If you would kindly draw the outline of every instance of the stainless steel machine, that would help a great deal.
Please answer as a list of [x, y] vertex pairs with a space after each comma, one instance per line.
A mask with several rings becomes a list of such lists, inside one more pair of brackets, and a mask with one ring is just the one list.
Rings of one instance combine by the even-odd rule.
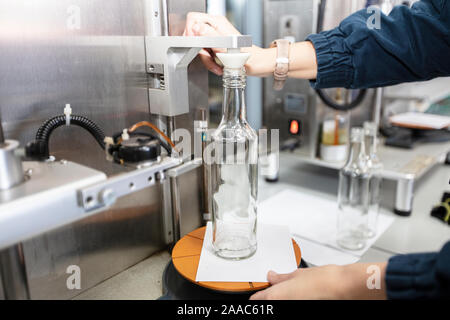
[[[264, 110], [263, 119], [264, 125], [270, 128], [280, 128], [280, 143], [298, 140], [295, 152], [303, 158], [315, 159], [319, 156], [318, 144], [320, 124], [323, 120], [325, 113], [332, 109], [325, 105], [312, 88], [307, 80], [295, 79], [288, 79], [282, 91], [272, 91], [273, 79], [269, 77], [264, 80]], [[264, 5], [264, 43], [266, 47], [276, 38], [286, 38], [296, 41], [302, 41], [310, 34], [316, 32], [319, 16], [320, 1], [307, 0], [287, 1], [277, 1], [265, 0]], [[352, 110], [352, 123], [361, 122], [372, 117], [371, 111], [373, 104], [373, 92], [368, 92], [357, 109]], [[291, 132], [291, 124], [294, 120], [298, 125], [298, 130]], [[343, 14], [351, 10], [341, 3]], [[329, 18], [324, 25], [332, 25]], [[338, 14], [331, 16], [337, 20]], [[333, 5], [333, 1], [329, 2], [329, 6]], [[352, 3], [345, 1], [347, 5]]]
[[[205, 0], [140, 0], [132, 1], [110, 0], [72, 0], [12, 1], [0, 0], [0, 119], [6, 140], [0, 138], [0, 178], [2, 185], [0, 194], [0, 299], [65, 299], [70, 298], [146, 258], [202, 224], [203, 214], [209, 210], [206, 196], [204, 169], [201, 162], [193, 160], [193, 152], [170, 156], [164, 153], [154, 161], [141, 166], [126, 166], [106, 160], [105, 152], [86, 131], [70, 124], [70, 112], [66, 114], [68, 124], [56, 129], [48, 145], [51, 157], [45, 161], [19, 161], [26, 143], [33, 140], [37, 129], [47, 119], [63, 113], [64, 106], [70, 104], [73, 113], [85, 116], [100, 126], [108, 136], [141, 121], [149, 121], [170, 137], [180, 127], [194, 135], [194, 120], [206, 121], [208, 117], [208, 85], [207, 72], [195, 57], [200, 49], [206, 47], [238, 48], [252, 45], [250, 36], [181, 38], [187, 13], [191, 11], [205, 11]], [[81, 285], [73, 288], [66, 284], [73, 265], [80, 269]], [[11, 177], [12, 166], [19, 173]]]
[[[333, 111], [310, 86], [307, 80], [288, 79], [282, 91], [273, 91], [273, 79], [269, 77], [264, 80], [263, 107], [263, 125], [270, 129], [280, 129], [280, 145], [287, 149], [291, 149], [300, 162], [304, 162], [317, 166], [338, 169], [342, 167], [343, 162], [329, 162], [321, 159], [320, 152], [321, 127], [326, 115]], [[264, 44], [266, 48], [274, 39], [285, 38], [295, 41], [302, 41], [311, 33], [336, 27], [340, 21], [353, 12], [364, 8], [368, 5], [374, 4], [378, 1], [355, 0], [329, 1], [309, 0], [289, 0], [285, 1], [271, 0], [264, 0], [263, 16], [264, 20]], [[444, 160], [446, 153], [450, 151], [450, 143], [423, 144], [409, 151], [381, 145], [379, 152], [384, 165], [383, 177], [396, 183], [396, 194], [394, 202], [391, 206], [397, 214], [406, 215], [411, 213], [414, 190], [414, 184], [422, 177], [436, 164]], [[383, 94], [383, 89], [369, 89], [358, 102], [357, 107], [348, 111], [350, 119], [350, 126], [361, 126], [363, 122], [367, 120], [380, 121], [382, 107], [399, 98], [392, 94], [395, 89], [389, 90], [389, 94]], [[390, 1], [393, 6], [404, 2], [394, 0]], [[399, 99], [408, 99], [408, 97], [403, 97]], [[387, 2], [383, 0], [377, 3]]]

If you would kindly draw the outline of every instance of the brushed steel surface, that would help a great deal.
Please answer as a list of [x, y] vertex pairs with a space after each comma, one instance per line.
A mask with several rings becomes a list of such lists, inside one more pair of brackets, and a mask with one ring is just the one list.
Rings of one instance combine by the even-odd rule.
[[[24, 247], [29, 283], [31, 299], [69, 299], [142, 260], [159, 250], [164, 246], [161, 236], [160, 194], [158, 188], [152, 187], [138, 192], [131, 197], [120, 198], [112, 209], [105, 212], [85, 219], [75, 224], [64, 227], [24, 242]], [[67, 289], [66, 282], [71, 274], [67, 274], [68, 266], [78, 266], [80, 270], [81, 289]], [[146, 198], [150, 205], [140, 202], [142, 198]]]
[[84, 187], [101, 182], [106, 179], [105, 173], [67, 161], [45, 162], [26, 161], [23, 165], [29, 176], [25, 182], [7, 190], [0, 190], [0, 249], [6, 248], [19, 242], [82, 219], [94, 212], [86, 213], [79, 203], [78, 194], [78, 189]]
[[[288, 130], [289, 120], [300, 118], [295, 114], [290, 114], [285, 112], [284, 104], [286, 97], [290, 94], [301, 95], [305, 100], [307, 107], [306, 113], [302, 115], [302, 132], [307, 133], [302, 140], [302, 147], [297, 151], [303, 155], [309, 157], [315, 154], [315, 144], [313, 139], [315, 130], [314, 124], [317, 123], [316, 104], [316, 96], [314, 90], [312, 90], [308, 81], [299, 79], [288, 79], [282, 91], [277, 91], [273, 90], [273, 77], [264, 78], [263, 117], [263, 125], [271, 129], [280, 129], [280, 141], [283, 142], [291, 137]], [[313, 1], [309, 0], [293, 1], [282, 1], [264, 0], [264, 46], [269, 46], [272, 41], [283, 37], [283, 29], [279, 22], [285, 18], [296, 16], [300, 19], [293, 25], [297, 27], [293, 32], [297, 41], [302, 41], [313, 32], [314, 10]]]
[[[19, 140], [22, 145], [33, 139], [37, 129], [44, 120], [56, 114], [61, 114], [65, 104], [70, 103], [74, 113], [86, 116], [99, 124], [108, 135], [141, 120], [149, 120], [149, 104], [147, 94], [147, 76], [145, 68], [145, 24], [142, 1], [108, 0], [64, 0], [12, 1], [0, 0], [0, 103], [0, 108], [6, 137]], [[69, 298], [147, 257], [164, 245], [161, 233], [161, 219], [160, 186], [154, 186], [120, 200], [114, 207], [98, 215], [35, 238], [23, 243], [31, 299], [62, 299]], [[71, 160], [111, 174], [121, 172], [122, 167], [106, 162], [103, 150], [99, 149], [90, 135], [79, 128], [61, 127], [51, 136], [50, 151], [54, 156]], [[67, 268], [71, 263], [81, 267], [82, 290], [68, 290], [66, 286]]]
[[[188, 68], [189, 90], [189, 113], [174, 117], [174, 129], [181, 128], [187, 129], [191, 134], [192, 138], [194, 135], [194, 120], [209, 120], [209, 111], [202, 117], [202, 110], [208, 110], [208, 72], [198, 57], [191, 62]], [[182, 190], [180, 197], [180, 208], [181, 212], [180, 223], [181, 223], [180, 234], [183, 235], [202, 225], [201, 214], [203, 210], [201, 203], [201, 198], [204, 193], [201, 180], [202, 168], [197, 169], [177, 177], [178, 190]], [[202, 12], [206, 12], [206, 1], [202, 0], [167, 0], [169, 36], [179, 36], [183, 34], [187, 13], [193, 11]], [[191, 138], [191, 150], [194, 150], [194, 142]], [[202, 119], [205, 115], [206, 119]]]
[[166, 0], [168, 13], [168, 23], [169, 35], [174, 36], [178, 36], [182, 35], [185, 27], [186, 14], [190, 12], [206, 12], [206, 0]]
[[165, 177], [164, 171], [180, 164], [181, 163], [181, 159], [166, 157], [159, 162], [152, 163], [151, 165], [133, 170], [128, 173], [123, 173], [110, 178], [107, 180], [82, 188], [78, 191], [79, 195], [79, 200], [86, 211], [96, 210], [99, 208], [110, 206], [115, 202], [118, 197], [122, 197], [161, 182]]
[[[174, 179], [177, 180], [177, 185], [179, 193], [180, 223], [180, 236], [182, 237], [202, 225], [202, 215], [203, 211], [202, 206], [202, 192], [201, 192], [203, 183], [202, 178], [202, 168], [197, 168], [197, 169], [187, 172]], [[186, 190], [193, 190], [190, 192], [186, 192]]]
[[[26, 271], [22, 245], [18, 244], [7, 249], [0, 251], [0, 276], [1, 280], [4, 284], [4, 292], [0, 293], [0, 300], [3, 294], [4, 299], [9, 299], [22, 300], [29, 299], [29, 294]], [[0, 290], [2, 289], [0, 285]]]
[[[153, 120], [149, 113], [151, 103], [148, 99], [148, 78], [146, 67], [145, 37], [148, 33], [144, 0], [68, 0], [12, 1], [0, 0], [0, 111], [6, 138], [18, 139], [23, 145], [33, 139], [37, 129], [45, 119], [62, 113], [66, 103], [70, 103], [74, 113], [86, 116], [96, 122], [108, 136], [142, 120]], [[114, 206], [99, 214], [26, 241], [23, 246], [31, 299], [63, 299], [70, 298], [140, 261], [164, 247], [171, 238], [167, 214], [169, 208], [162, 208], [167, 202], [167, 184], [152, 186], [118, 200]], [[51, 136], [50, 151], [57, 159], [67, 159], [104, 172], [109, 175], [123, 172], [125, 168], [105, 161], [105, 155], [90, 135], [79, 128], [61, 127]], [[175, 118], [174, 128], [185, 128], [192, 132], [197, 108], [207, 106], [207, 72], [196, 58], [189, 68], [189, 113]], [[167, 7], [167, 26], [162, 26], [169, 29], [169, 35], [181, 35], [184, 28], [186, 13], [190, 11], [205, 11], [205, 1], [199, 0], [161, 2], [163, 10]], [[194, 171], [180, 177], [180, 184], [185, 186], [181, 198], [190, 200], [181, 202], [183, 211], [194, 212], [198, 206], [190, 204], [201, 194], [201, 184], [196, 184], [198, 172]], [[81, 271], [81, 289], [69, 290], [66, 285], [67, 268], [72, 265], [79, 266]], [[184, 203], [191, 207], [184, 209]], [[196, 219], [192, 229], [198, 224]]]

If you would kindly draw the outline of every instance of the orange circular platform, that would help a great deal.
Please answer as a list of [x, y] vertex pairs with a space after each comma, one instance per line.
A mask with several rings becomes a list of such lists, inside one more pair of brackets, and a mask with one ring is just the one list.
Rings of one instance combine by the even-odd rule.
[[[184, 237], [177, 242], [172, 252], [172, 260], [176, 269], [183, 277], [192, 282], [206, 288], [218, 291], [227, 292], [237, 292], [235, 293], [249, 292], [263, 289], [269, 286], [269, 282], [199, 282], [195, 281], [204, 239], [206, 227], [201, 227], [184, 236]], [[297, 265], [299, 265], [301, 260], [301, 251], [296, 242], [292, 239]]]

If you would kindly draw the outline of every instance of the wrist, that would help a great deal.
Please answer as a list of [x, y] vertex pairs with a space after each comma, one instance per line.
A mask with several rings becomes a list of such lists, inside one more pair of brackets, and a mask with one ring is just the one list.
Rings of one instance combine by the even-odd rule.
[[329, 265], [323, 266], [325, 273], [324, 271], [323, 283], [326, 285], [323, 289], [326, 294], [323, 298], [326, 299], [336, 300], [349, 299], [346, 296], [346, 291], [348, 287], [347, 283], [345, 283], [347, 280], [347, 270], [344, 271], [345, 267], [336, 265]]
[[290, 70], [289, 75], [296, 78], [309, 79], [315, 79], [317, 75], [317, 62], [315, 49], [311, 42], [307, 41], [291, 44], [290, 61]]
[[275, 69], [276, 64], [277, 50], [276, 48], [262, 48], [255, 46], [242, 50], [251, 53], [251, 55], [246, 65], [245, 65], [248, 76], [258, 76], [262, 77], [272, 75]]
[[[338, 271], [339, 282], [335, 290], [337, 297], [336, 299], [386, 299], [385, 282], [385, 275], [386, 263], [357, 263], [346, 265], [341, 267], [337, 267]], [[368, 283], [370, 277], [380, 277], [378, 279], [380, 286], [379, 288], [369, 288]], [[378, 270], [376, 274], [375, 269]]]

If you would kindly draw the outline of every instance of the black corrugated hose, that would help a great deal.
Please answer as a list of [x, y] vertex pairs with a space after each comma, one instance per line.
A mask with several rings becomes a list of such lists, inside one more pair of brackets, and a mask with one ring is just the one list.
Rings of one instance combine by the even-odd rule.
[[[359, 91], [357, 96], [352, 102], [345, 104], [338, 104], [329, 97], [324, 90], [320, 89], [316, 89], [316, 92], [324, 104], [336, 110], [341, 111], [347, 111], [352, 109], [356, 107], [361, 103], [365, 96], [367, 91], [365, 88]], [[320, 2], [319, 9], [317, 25], [317, 33], [323, 31], [324, 18], [325, 16], [326, 0], [323, 0]]]
[[[46, 159], [49, 157], [49, 140], [52, 133], [55, 129], [66, 124], [66, 115], [60, 115], [49, 119], [37, 130], [35, 141], [26, 145], [26, 155], [31, 158]], [[88, 131], [95, 139], [102, 149], [105, 149], [105, 144], [104, 140], [105, 136], [102, 129], [95, 123], [86, 117], [78, 115], [70, 115], [70, 125], [76, 125]]]

